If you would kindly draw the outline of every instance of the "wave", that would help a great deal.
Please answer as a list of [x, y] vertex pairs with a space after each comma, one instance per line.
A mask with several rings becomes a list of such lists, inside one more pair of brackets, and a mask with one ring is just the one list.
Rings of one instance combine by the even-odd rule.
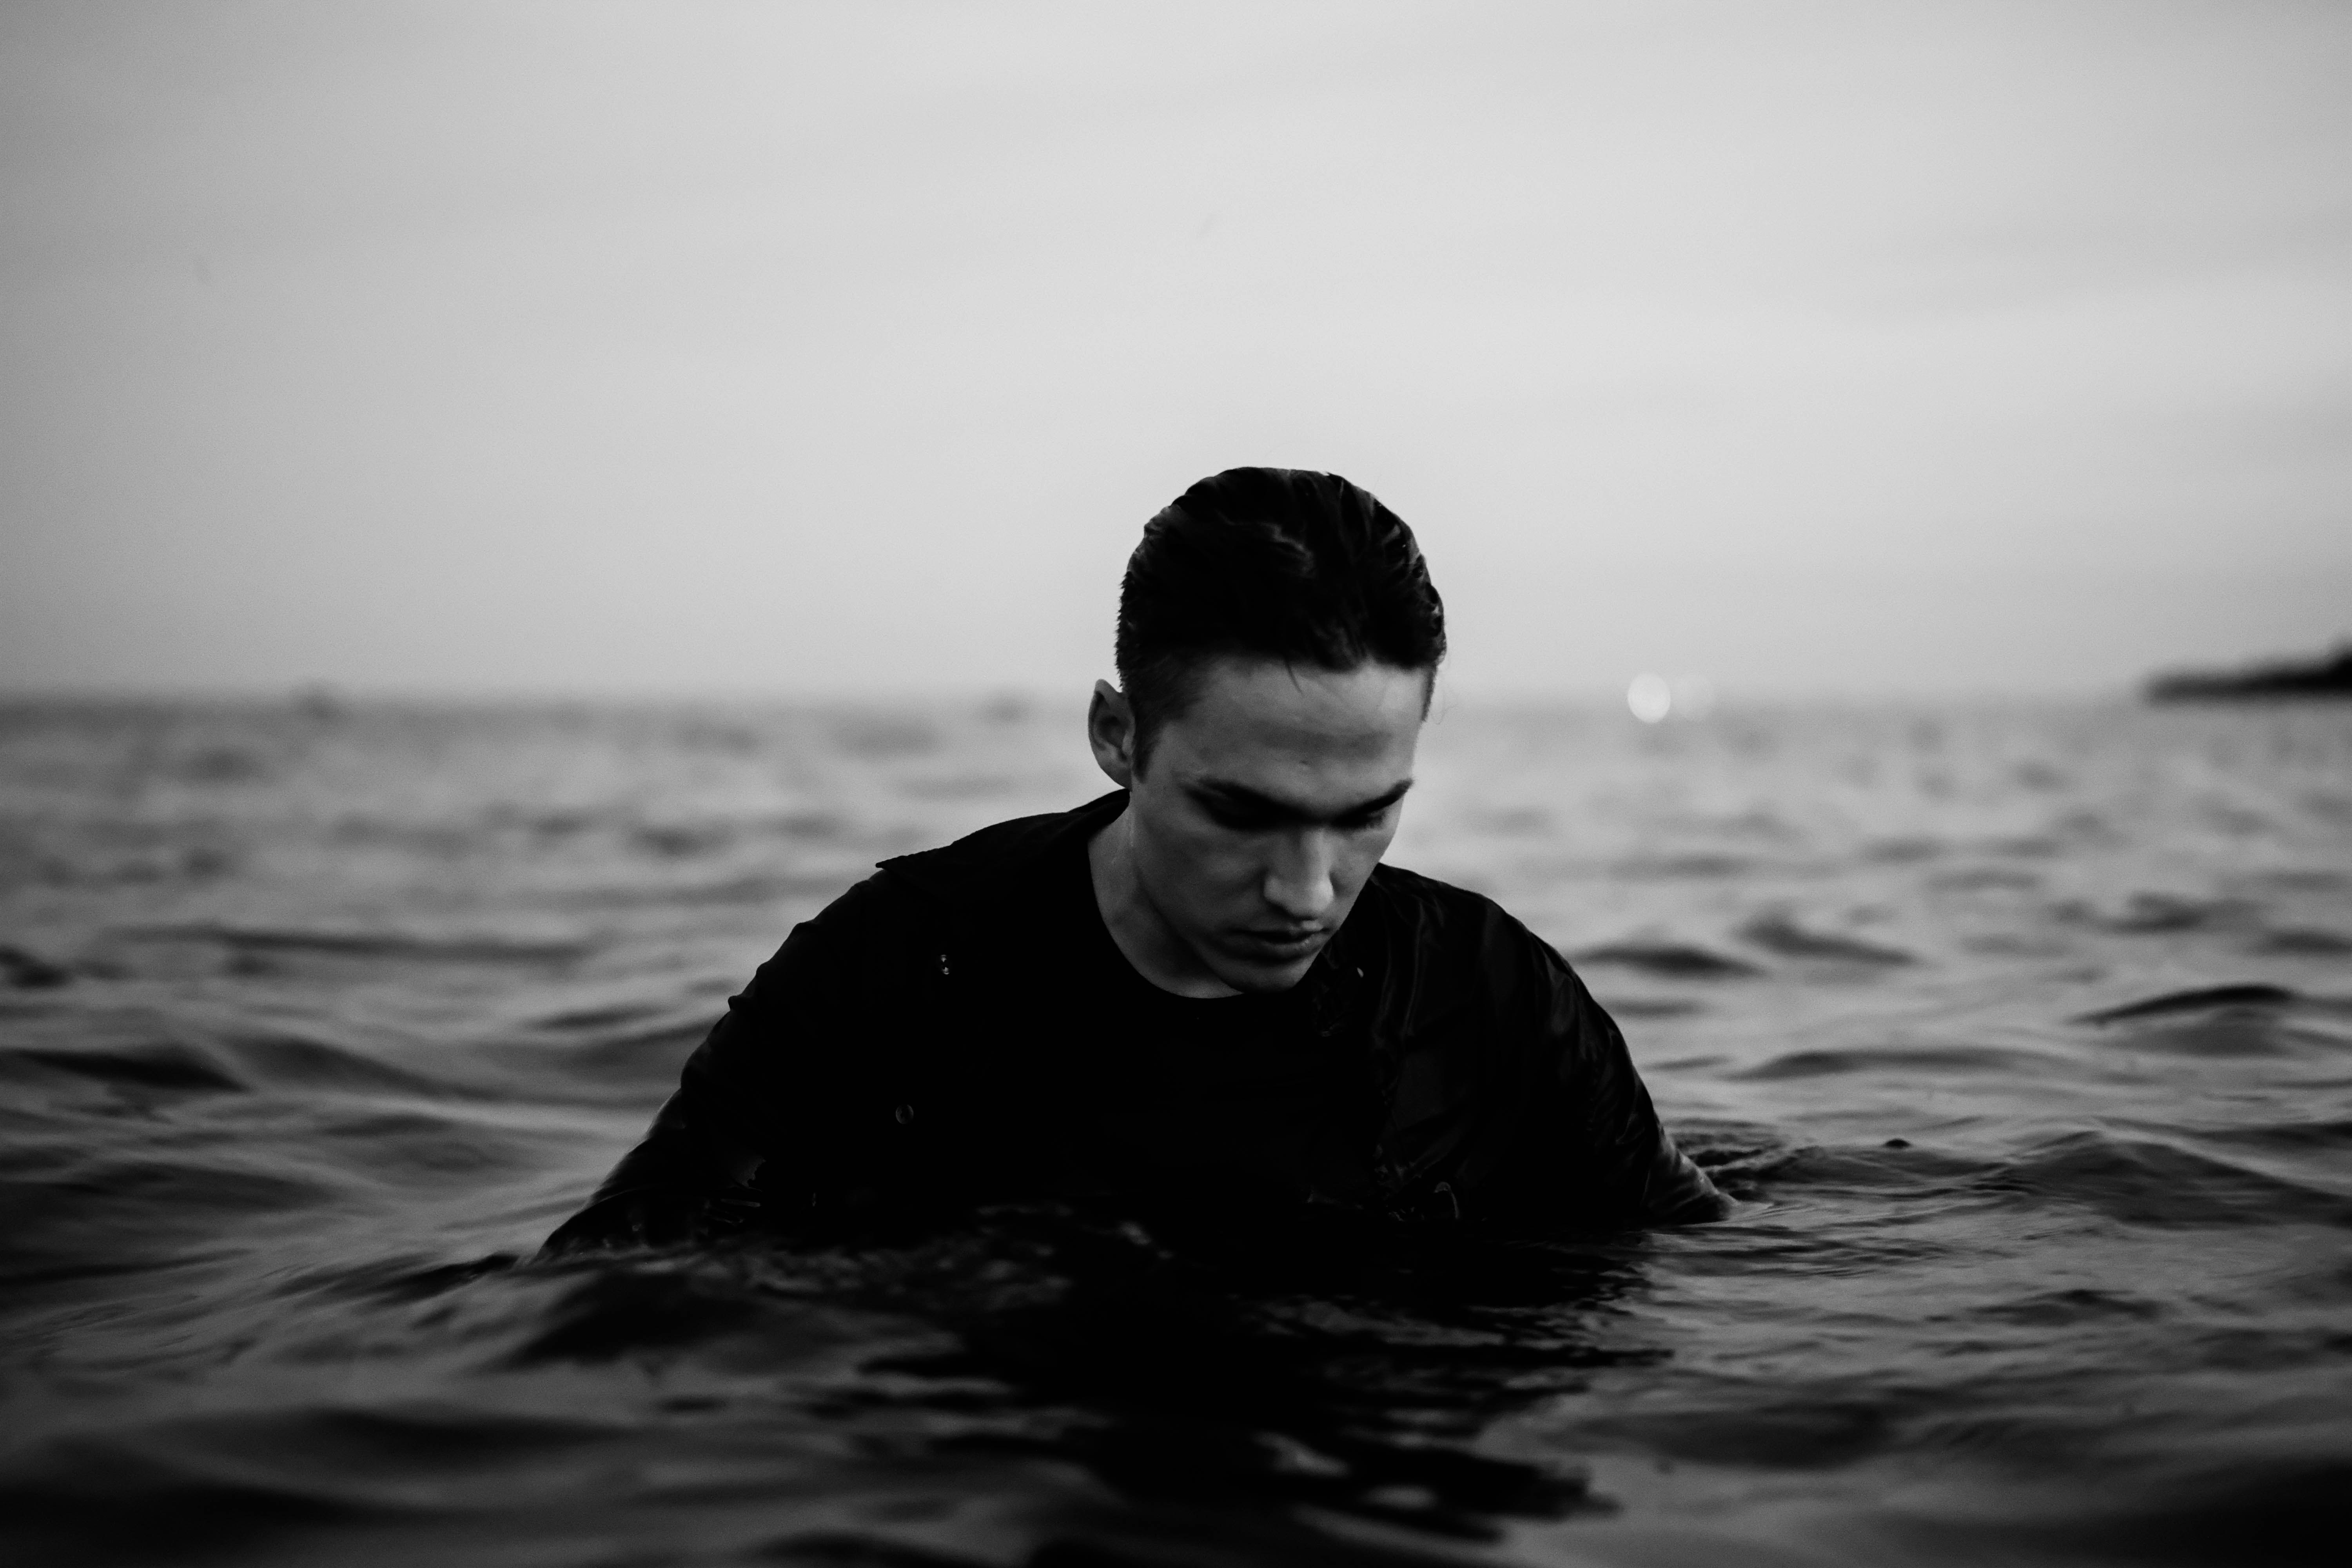
[[533, 1177], [543, 1168], [541, 1141], [467, 1118], [415, 1110], [365, 1107], [317, 1117], [313, 1135], [336, 1149], [335, 1169], [351, 1178], [353, 1189], [373, 1203], [402, 1204], [415, 1194], [475, 1188], [490, 1180]]
[[394, 931], [359, 931], [316, 928], [242, 927], [221, 924], [195, 923], [129, 928], [119, 934], [135, 940], [199, 942], [217, 945], [237, 954], [300, 953], [467, 963], [559, 963], [575, 962], [594, 951], [594, 943], [581, 940], [527, 940], [486, 933], [454, 936], [434, 936]]
[[2352, 889], [2352, 874], [2321, 868], [2273, 868], [2243, 873], [2233, 879], [2242, 885], [2278, 890], [2330, 892]]
[[842, 716], [831, 728], [831, 739], [845, 755], [866, 761], [894, 762], [934, 752], [944, 744], [945, 736], [940, 726], [920, 717], [877, 713]]
[[1866, 862], [1892, 865], [1910, 865], [1938, 858], [1948, 852], [1949, 846], [1937, 838], [1921, 836], [1904, 836], [1870, 841], [1862, 847], [1861, 858]]
[[1573, 961], [1580, 965], [1624, 967], [1653, 974], [1678, 978], [1715, 979], [1753, 976], [1764, 973], [1758, 965], [1701, 946], [1668, 942], [1629, 941], [1587, 948], [1573, 954]]
[[1989, 1173], [1977, 1184], [1981, 1190], [2083, 1207], [2121, 1223], [2149, 1227], [2267, 1227], [2294, 1221], [2352, 1229], [2352, 1197], [2305, 1185], [2160, 1142], [2120, 1139], [2093, 1131], [2058, 1138]]
[[[2088, 1130], [2058, 1137], [2007, 1160], [1959, 1153], [1892, 1138], [1880, 1147], [1808, 1145], [1716, 1162], [1715, 1175], [1735, 1196], [1769, 1201], [1793, 1192], [1877, 1195], [1872, 1203], [1965, 1198], [1972, 1203], [2053, 1205], [2089, 1211], [2110, 1222], [2154, 1230], [2269, 1228], [2294, 1223], [2352, 1229], [2352, 1197], [2158, 1140], [2133, 1140]], [[2063, 1301], [2046, 1301], [2030, 1310], [2060, 1315], [2070, 1310]], [[2095, 1301], [2074, 1304], [2092, 1316], [2103, 1309]], [[1877, 1258], [1885, 1248], [1864, 1244], [1864, 1251]]]
[[2352, 1116], [2312, 1120], [2284, 1121], [2199, 1131], [2200, 1141], [2281, 1152], [2296, 1153], [2327, 1150], [2352, 1150]]
[[1957, 1183], [1984, 1175], [1993, 1165], [1983, 1158], [1957, 1154], [1897, 1138], [1872, 1146], [1809, 1145], [1764, 1151], [1738, 1161], [1725, 1163], [1721, 1171], [1755, 1193], [1768, 1195], [1787, 1187], [1879, 1191], [1953, 1190]]
[[154, 1105], [194, 1096], [278, 1095], [299, 1099], [324, 1111], [354, 1102], [390, 1106], [524, 1101], [642, 1105], [672, 1084], [680, 1064], [707, 1033], [720, 1006], [691, 1001], [562, 1013], [542, 1021], [536, 1041], [503, 1032], [465, 1046], [432, 1047], [433, 1068], [388, 1060], [362, 1047], [290, 1033], [225, 1026], [205, 1029], [134, 1011], [53, 1021], [79, 1037], [71, 1043], [0, 1046], [0, 1082], [16, 1086], [20, 1100], [61, 1116], [70, 1112], [58, 1098], [76, 1085], [108, 1093], [113, 1102]]
[[659, 858], [697, 858], [730, 847], [738, 840], [738, 830], [728, 823], [637, 824], [628, 831], [631, 845]]
[[2230, 1007], [2284, 1007], [2302, 1000], [2295, 992], [2270, 984], [2251, 983], [2225, 984], [2172, 992], [2076, 1016], [2074, 1023], [2099, 1025]]
[[898, 784], [898, 794], [907, 798], [920, 801], [961, 803], [1009, 797], [1018, 793], [1024, 782], [1019, 775], [994, 772], [974, 772], [908, 777]]
[[484, 1054], [541, 1100], [578, 1101], [584, 1090], [602, 1091], [588, 1098], [637, 1105], [673, 1088], [680, 1066], [709, 1032], [719, 1011], [714, 1008], [689, 1017], [637, 1027], [595, 1032], [583, 1038], [567, 1039], [546, 1045], [499, 1042], [486, 1047]]
[[1934, 874], [1924, 879], [1928, 887], [1955, 891], [2009, 890], [2033, 890], [2044, 886], [2045, 878], [2038, 872], [1997, 866], [1977, 866], [1958, 868]]
[[663, 1013], [665, 1009], [661, 1004], [639, 999], [623, 1002], [560, 1010], [535, 1019], [537, 1027], [561, 1034], [579, 1030], [593, 1031], [637, 1024]]
[[[1580, 1423], [1579, 1435], [1632, 1442], [1674, 1460], [1707, 1466], [1754, 1466], [1774, 1470], [1826, 1470], [1863, 1460], [1891, 1446], [1906, 1411], [1885, 1400], [1863, 1394], [1825, 1393], [1817, 1398], [1717, 1405], [1691, 1405]], [[1709, 1554], [1703, 1558], [1663, 1557], [1659, 1561], [1739, 1562], [1746, 1553]], [[1746, 1560], [1765, 1563], [1798, 1561], [1760, 1554]]]
[[1743, 939], [1783, 956], [1878, 966], [1907, 965], [1916, 962], [1914, 953], [1839, 934], [1821, 932], [1800, 926], [1785, 913], [1769, 913], [1753, 919], [1740, 929]]
[[1746, 877], [1757, 869], [1758, 862], [1751, 857], [1722, 853], [1693, 852], [1679, 854], [1636, 857], [1618, 862], [1612, 868], [1617, 876], [1637, 880], [1667, 880], [1731, 879]]
[[538, 900], [548, 907], [566, 910], [614, 910], [737, 905], [785, 905], [800, 900], [828, 900], [869, 872], [868, 864], [860, 860], [842, 868], [751, 873], [712, 881], [662, 885], [639, 882], [611, 882], [569, 889]]
[[552, 1363], [597, 1363], [646, 1352], [693, 1345], [730, 1336], [776, 1316], [774, 1306], [738, 1278], [708, 1268], [641, 1267], [596, 1268], [576, 1281], [546, 1314], [547, 1321], [529, 1339], [508, 1353], [503, 1363], [517, 1370]]
[[442, 1099], [462, 1092], [457, 1087], [418, 1071], [385, 1063], [358, 1049], [299, 1037], [255, 1035], [226, 1038], [218, 1047], [235, 1060], [249, 1082], [260, 1088], [367, 1096], [396, 1095]]
[[[768, 1562], [828, 1568], [974, 1568], [1017, 1560], [1036, 1568], [1139, 1568], [1142, 1565], [1322, 1563], [1337, 1568], [1443, 1568], [1500, 1536], [1493, 1517], [1551, 1521], [1614, 1508], [1592, 1496], [1581, 1467], [1483, 1454], [1436, 1442], [1381, 1444], [1342, 1429], [1252, 1432], [1192, 1420], [1122, 1420], [1102, 1429], [977, 1431], [950, 1445], [909, 1433], [861, 1455], [822, 1443], [758, 1456], [756, 1427], [720, 1436], [656, 1436], [677, 1421], [527, 1413], [425, 1404], [389, 1411], [317, 1406], [208, 1415], [53, 1441], [0, 1465], [0, 1535], [30, 1561], [131, 1563], [173, 1561]], [[967, 1544], [971, 1502], [986, 1523], [981, 1543]], [[554, 1477], [598, 1477], [591, 1490], [551, 1486]], [[992, 1479], [997, 1497], [971, 1489]]]
[[2142, 891], [2132, 894], [2120, 910], [2111, 911], [2079, 903], [2069, 903], [2053, 912], [2061, 919], [2084, 924], [2106, 932], [2124, 935], [2158, 935], [2245, 927], [2258, 912], [2257, 907], [2246, 900], [2228, 898], [2201, 899], [2168, 893]]
[[2352, 935], [2320, 928], [2275, 928], [2265, 931], [2252, 949], [2258, 952], [2294, 956], [2314, 956], [2329, 957], [2352, 954]]
[[0, 1049], [0, 1077], [23, 1080], [27, 1068], [39, 1074], [82, 1079], [110, 1086], [193, 1094], [241, 1092], [250, 1086], [205, 1049], [178, 1042], [158, 1042], [152, 1044], [98, 1048], [23, 1047]]
[[[0, 1515], [5, 1515], [5, 1537], [33, 1553], [22, 1561], [64, 1561], [40, 1547], [68, 1548], [72, 1561], [173, 1562], [198, 1556], [229, 1562], [275, 1556], [311, 1531], [339, 1526], [384, 1531], [465, 1514], [504, 1491], [530, 1490], [533, 1469], [617, 1436], [615, 1427], [597, 1421], [463, 1408], [355, 1409], [327, 1406], [207, 1415], [52, 1440], [0, 1464]], [[421, 1541], [411, 1543], [416, 1558], [442, 1556]]]
[[[2019, 1501], [1988, 1500], [1972, 1512], [1886, 1510], [1877, 1521], [1881, 1536], [1900, 1560], [1954, 1563], [2213, 1564], [2315, 1568], [2341, 1560], [2343, 1499], [2352, 1493], [2352, 1463], [2338, 1454], [2321, 1452], [2240, 1459], [2206, 1453], [2160, 1467], [2170, 1474], [2118, 1473], [2087, 1494]], [[2071, 1442], [2065, 1459], [2076, 1460], [2088, 1437]]]
[[[223, 1223], [314, 1210], [334, 1204], [351, 1190], [351, 1182], [294, 1168], [293, 1163], [255, 1155], [227, 1133], [200, 1138], [182, 1135], [169, 1152], [94, 1145], [86, 1139], [39, 1149], [9, 1172], [6, 1185], [11, 1225], [0, 1246], [0, 1276], [20, 1285], [32, 1278], [52, 1282], [119, 1270], [135, 1259], [152, 1263], [218, 1247]], [[37, 1160], [41, 1170], [23, 1168]]]
[[1462, 815], [1463, 825], [1477, 834], [1500, 837], [1536, 838], [1549, 837], [1556, 828], [1552, 812], [1538, 806], [1491, 806], [1467, 809]]
[[2151, 1321], [2165, 1315], [2165, 1306], [2147, 1298], [2089, 1288], [2071, 1288], [2038, 1292], [1979, 1307], [1978, 1315], [1996, 1321], [2034, 1328], [2057, 1328], [2105, 1321]]
[[[1612, 996], [1605, 999], [1605, 1006], [1612, 1016], [1622, 1018], [1688, 1016], [1706, 1011], [1702, 1004], [1686, 998], [1668, 997]], [[1669, 1068], [1675, 1064], [1654, 1064], [1662, 1068]]]
[[1987, 1073], [2043, 1076], [2063, 1070], [2062, 1064], [2043, 1054], [2014, 1048], [1974, 1046], [1893, 1046], [1877, 1047], [1819, 1048], [1792, 1052], [1751, 1068], [1724, 1075], [1736, 1080], [1768, 1081], [1859, 1073], [1919, 1076], [1960, 1073]]
[[206, 1475], [196, 1466], [148, 1458], [101, 1438], [88, 1437], [54, 1442], [0, 1465], [0, 1535], [29, 1562], [127, 1564], [186, 1560], [249, 1561], [281, 1544], [284, 1535], [337, 1525], [381, 1525], [388, 1510], [353, 1506], [319, 1496], [301, 1481], [251, 1480]]
[[[293, 1035], [229, 1032], [197, 1039], [134, 1040], [58, 1047], [37, 1046], [0, 1047], [0, 1078], [66, 1078], [115, 1088], [194, 1095], [288, 1090], [309, 1095], [329, 1093], [374, 1098], [387, 1095], [439, 1099], [472, 1092], [418, 1071], [380, 1061], [361, 1049]], [[139, 1032], [143, 1021], [135, 1014], [111, 1021], [110, 1031], [119, 1035]]]
[[16, 989], [28, 990], [55, 988], [68, 984], [75, 977], [68, 969], [20, 948], [0, 944], [0, 983]]
[[[2113, 1048], [2137, 1059], [2158, 1055], [2194, 1059], [2291, 1059], [2323, 1060], [2340, 1057], [2352, 1044], [2352, 1037], [2307, 1019], [2290, 1018], [2278, 1007], [2239, 1004], [2174, 1015], [2153, 1016], [2128, 1021], [2129, 1032], [2114, 1040]], [[2306, 1089], [2323, 1087], [2306, 1079]]]
[[407, 1304], [434, 1299], [483, 1278], [509, 1270], [520, 1260], [513, 1253], [496, 1253], [457, 1264], [435, 1262], [415, 1255], [365, 1259], [358, 1263], [299, 1270], [276, 1284], [273, 1293], [285, 1298], [315, 1295], [358, 1300]]

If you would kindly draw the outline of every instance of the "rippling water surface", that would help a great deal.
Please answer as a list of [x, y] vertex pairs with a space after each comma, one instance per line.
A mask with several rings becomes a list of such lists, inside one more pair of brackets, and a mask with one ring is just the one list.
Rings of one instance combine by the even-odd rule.
[[530, 1253], [635, 1138], [723, 1000], [788, 930], [885, 856], [1096, 793], [1073, 711], [1011, 703], [926, 710], [17, 706], [0, 710], [0, 1546], [8, 1562], [986, 1564], [2336, 1562], [2352, 1472], [2352, 710], [2087, 708], [1753, 711], [1643, 731], [1617, 711], [1448, 710], [1433, 727], [1396, 862], [1494, 893], [1572, 956], [1621, 1019], [1669, 1123], [1748, 1207], [1727, 1225], [1641, 1237], [1512, 1246], [1435, 1230], [1328, 1237], [1157, 1232], [1114, 1215], [1028, 1209], [869, 1247], [533, 1265]]

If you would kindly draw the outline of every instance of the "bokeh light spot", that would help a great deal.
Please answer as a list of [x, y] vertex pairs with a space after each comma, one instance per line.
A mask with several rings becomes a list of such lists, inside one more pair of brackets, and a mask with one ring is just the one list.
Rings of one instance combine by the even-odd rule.
[[1645, 724], [1655, 724], [1664, 720], [1672, 709], [1674, 698], [1672, 686], [1666, 679], [1654, 673], [1643, 672], [1634, 677], [1627, 688], [1626, 700], [1629, 710], [1635, 718]]

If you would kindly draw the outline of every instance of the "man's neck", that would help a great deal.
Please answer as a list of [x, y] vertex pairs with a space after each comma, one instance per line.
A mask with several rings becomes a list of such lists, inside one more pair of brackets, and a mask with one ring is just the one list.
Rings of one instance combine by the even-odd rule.
[[1138, 875], [1132, 849], [1130, 818], [1124, 812], [1090, 838], [1087, 849], [1096, 906], [1115, 945], [1138, 973], [1159, 989], [1182, 996], [1200, 998], [1229, 997], [1241, 994], [1213, 974], [1171, 929], [1150, 900]]

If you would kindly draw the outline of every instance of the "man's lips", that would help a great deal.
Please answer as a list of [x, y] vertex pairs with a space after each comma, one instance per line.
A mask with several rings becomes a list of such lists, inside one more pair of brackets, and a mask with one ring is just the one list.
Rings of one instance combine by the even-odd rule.
[[1302, 956], [1311, 952], [1327, 939], [1329, 933], [1325, 928], [1316, 927], [1298, 931], [1245, 930], [1236, 933], [1244, 948], [1261, 955], [1280, 959]]

